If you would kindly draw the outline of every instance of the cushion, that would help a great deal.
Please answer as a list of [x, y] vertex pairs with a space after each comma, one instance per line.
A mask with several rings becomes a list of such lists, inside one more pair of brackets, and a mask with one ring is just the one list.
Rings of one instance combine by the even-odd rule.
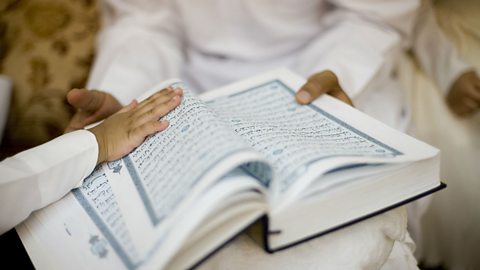
[[94, 44], [96, 32], [99, 27], [96, 1], [90, 0], [32, 0], [28, 1], [16, 0], [3, 0], [0, 4], [0, 52], [0, 73], [9, 77], [13, 83], [13, 87], [10, 111], [1, 148], [3, 152], [10, 150], [10, 154], [26, 148], [40, 144], [60, 135], [70, 119], [72, 112], [65, 100], [66, 92], [75, 87], [84, 87], [94, 55]]

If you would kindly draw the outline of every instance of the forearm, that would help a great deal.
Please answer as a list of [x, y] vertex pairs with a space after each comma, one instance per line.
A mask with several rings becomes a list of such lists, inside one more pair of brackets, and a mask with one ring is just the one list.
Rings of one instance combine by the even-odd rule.
[[54, 202], [62, 197], [74, 188], [80, 185], [84, 178], [89, 175], [94, 168], [97, 161], [98, 151], [95, 136], [88, 131], [82, 130], [66, 134], [42, 145], [23, 152], [5, 160], [0, 163], [0, 235], [23, 221], [34, 211]]

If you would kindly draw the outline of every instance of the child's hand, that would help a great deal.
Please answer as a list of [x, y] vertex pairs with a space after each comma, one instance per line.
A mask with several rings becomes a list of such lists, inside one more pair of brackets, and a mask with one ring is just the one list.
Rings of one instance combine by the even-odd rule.
[[471, 115], [480, 109], [480, 79], [474, 71], [470, 71], [462, 74], [453, 84], [446, 98], [448, 105], [452, 111], [456, 114], [461, 117], [465, 117]]
[[307, 81], [299, 90], [296, 95], [296, 99], [299, 104], [308, 104], [312, 102], [323, 94], [327, 94], [332, 96], [344, 102], [349, 105], [354, 106], [351, 100], [341, 87], [339, 83], [336, 75], [331, 71], [327, 70], [313, 75], [309, 77]]
[[182, 93], [181, 89], [174, 89], [168, 88], [156, 93], [140, 103], [134, 100], [127, 106], [108, 118], [100, 124], [90, 129], [97, 139], [99, 151], [97, 164], [106, 161], [110, 161], [118, 159], [129, 153], [143, 142], [148, 135], [165, 130], [168, 126], [168, 122], [164, 120], [159, 120], [160, 117], [164, 116], [180, 104]]

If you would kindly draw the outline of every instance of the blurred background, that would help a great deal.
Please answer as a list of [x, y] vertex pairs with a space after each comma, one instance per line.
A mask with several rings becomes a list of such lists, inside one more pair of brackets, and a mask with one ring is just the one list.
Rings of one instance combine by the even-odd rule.
[[[45, 142], [61, 134], [73, 112], [66, 103], [65, 96], [70, 89], [84, 87], [95, 53], [95, 37], [100, 25], [98, 2], [93, 0], [1, 0], [0, 5], [0, 86], [6, 89], [11, 87], [11, 91], [0, 90], [0, 110], [8, 111], [8, 117], [2, 121], [6, 122], [0, 146], [0, 159]], [[421, 224], [422, 234], [417, 244], [416, 256], [424, 269], [480, 269], [480, 258], [478, 250], [480, 241], [480, 113], [463, 120], [454, 116], [445, 105], [445, 97], [432, 80], [422, 72], [412, 54], [406, 51], [398, 65], [398, 74], [408, 94], [413, 113], [413, 121], [416, 136], [442, 150], [442, 181], [448, 184], [448, 188], [434, 196]], [[472, 65], [480, 73], [480, 0], [440, 0], [433, 3], [438, 23], [465, 61]]]
[[92, 0], [1, 0], [0, 8], [0, 74], [6, 75], [11, 80], [13, 87], [11, 97], [10, 110], [2, 141], [2, 155], [5, 156], [30, 147], [37, 145], [61, 134], [72, 113], [65, 100], [66, 93], [71, 89], [77, 87], [84, 87], [94, 55], [94, 45], [95, 35], [99, 27], [99, 15], [96, 1]]
[[[448, 185], [447, 189], [433, 196], [431, 204], [422, 221], [422, 232], [421, 241], [417, 241], [416, 257], [425, 266], [443, 266], [439, 269], [480, 269], [480, 258], [478, 249], [480, 245], [480, 112], [468, 118], [458, 118], [451, 113], [445, 104], [445, 95], [419, 68], [414, 59], [406, 55], [399, 65], [399, 73], [402, 81], [409, 95], [409, 100], [413, 110], [412, 116], [416, 137], [429, 143], [441, 149], [441, 180]], [[480, 0], [441, 0], [433, 2], [438, 24], [466, 62], [472, 65], [478, 74], [480, 70]]]

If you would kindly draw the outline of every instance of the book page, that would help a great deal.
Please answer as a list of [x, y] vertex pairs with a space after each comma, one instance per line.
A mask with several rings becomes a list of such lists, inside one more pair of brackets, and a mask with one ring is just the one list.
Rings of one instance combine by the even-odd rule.
[[[204, 102], [192, 95], [183, 84], [178, 82], [172, 85], [184, 89], [184, 94], [181, 105], [163, 118], [169, 121], [170, 125], [166, 130], [151, 136], [142, 144], [120, 161], [110, 162], [104, 165], [111, 180], [119, 182], [127, 176], [141, 201], [141, 206], [147, 215], [151, 226], [155, 231], [159, 227], [169, 226], [161, 223], [169, 217], [171, 225], [176, 216], [180, 215], [181, 206], [185, 209], [189, 203], [193, 202], [198, 195], [221, 177], [245, 162], [255, 160], [253, 156], [244, 153], [253, 152], [246, 142], [234, 132], [206, 106]], [[109, 225], [110, 216], [104, 216], [99, 226]], [[140, 209], [128, 209], [128, 204], [123, 204], [123, 212], [138, 211]], [[144, 231], [149, 231], [149, 226], [136, 224], [131, 226], [137, 228], [144, 226]], [[122, 245], [122, 250], [129, 251], [129, 245]], [[121, 238], [117, 242], [121, 244], [129, 239]], [[111, 208], [115, 206], [106, 202], [106, 206]], [[118, 239], [119, 234], [112, 232]], [[120, 172], [121, 169], [125, 170], [121, 176]], [[130, 223], [137, 223], [133, 219]], [[125, 197], [125, 201], [129, 199]]]
[[[184, 94], [181, 105], [164, 117], [170, 124], [167, 129], [148, 137], [139, 147], [120, 160], [105, 163], [97, 167], [92, 174], [85, 179], [82, 187], [72, 191], [73, 197], [84, 211], [81, 216], [88, 216], [87, 221], [72, 219], [68, 221], [59, 219], [55, 226], [62, 227], [58, 222], [71, 229], [80, 223], [93, 223], [88, 234], [96, 237], [87, 239], [90, 243], [90, 250], [81, 248], [86, 240], [84, 236], [66, 237], [61, 239], [75, 239], [82, 254], [92, 259], [93, 265], [102, 264], [108, 259], [116, 258], [128, 269], [142, 268], [145, 263], [155, 257], [159, 264], [168, 262], [169, 258], [175, 255], [176, 249], [180, 249], [182, 242], [178, 239], [187, 239], [192, 230], [199, 229], [194, 221], [199, 222], [221, 203], [227, 203], [236, 196], [236, 192], [252, 192], [264, 199], [263, 191], [269, 184], [255, 179], [239, 167], [247, 163], [251, 166], [259, 162], [268, 167], [259, 153], [255, 151], [202, 101], [194, 96], [179, 82], [175, 82], [172, 86], [184, 88]], [[244, 183], [236, 186], [226, 183], [233, 179]], [[59, 217], [64, 215], [69, 208], [60, 207]], [[263, 213], [265, 208], [257, 208], [255, 216]], [[173, 234], [177, 236], [174, 244], [168, 236]], [[203, 205], [204, 201], [209, 201], [214, 207]], [[111, 247], [116, 256], [108, 255]], [[208, 200], [204, 199], [204, 194], [209, 194]], [[196, 210], [194, 215], [185, 214]], [[160, 249], [162, 256], [156, 254]], [[218, 192], [222, 187], [224, 191]]]
[[[192, 207], [188, 208], [172, 223], [175, 229], [161, 230], [159, 226], [152, 225], [146, 215], [139, 215], [135, 212], [143, 212], [135, 201], [138, 196], [132, 193], [132, 189], [119, 189], [115, 182], [124, 180], [112, 171], [125, 169], [119, 167], [119, 162], [115, 162], [97, 167], [93, 173], [86, 179], [83, 186], [71, 192], [98, 230], [89, 231], [89, 239], [90, 250], [82, 251], [95, 258], [95, 265], [99, 266], [106, 259], [110, 260], [114, 259], [109, 252], [110, 247], [126, 269], [148, 269], [153, 266], [159, 267], [168, 262], [168, 258], [174, 256], [176, 251], [182, 247], [182, 243], [190, 239], [189, 233], [206, 229], [198, 226], [204, 218], [210, 216], [209, 221], [214, 221], [217, 216], [212, 216], [216, 211], [218, 216], [225, 215], [235, 216], [235, 212], [224, 211], [218, 214], [218, 209], [230, 205], [230, 209], [237, 209], [255, 203], [259, 207], [251, 209], [248, 224], [242, 223], [243, 227], [252, 222], [252, 217], [258, 217], [265, 211], [258, 199], [251, 201], [244, 200], [241, 204], [238, 199], [247, 195], [261, 197], [258, 192], [245, 193], [253, 188], [259, 183], [243, 170], [238, 168], [221, 178], [218, 184], [205, 191], [208, 196], [201, 196]], [[58, 228], [63, 223], [66, 230], [72, 230], [75, 235], [73, 222], [59, 218], [57, 222], [53, 221]], [[67, 208], [59, 202], [56, 207], [67, 211], [73, 208]], [[66, 238], [57, 236], [57, 240]], [[125, 207], [128, 203], [132, 208]], [[63, 234], [63, 230], [56, 231]], [[216, 239], [220, 241], [225, 239]]]
[[273, 163], [275, 174], [275, 181], [279, 186], [280, 192], [285, 192], [308, 168], [310, 164], [329, 158], [346, 156], [392, 158], [403, 153], [361, 132], [323, 110], [313, 105], [298, 105], [294, 98], [295, 91], [279, 80], [272, 80], [260, 85], [225, 96], [218, 97], [209, 101], [209, 105], [240, 135], [248, 140], [251, 146], [265, 155]]
[[[185, 243], [207, 234], [220, 244], [265, 213], [266, 205], [261, 192], [254, 192], [263, 190], [258, 181], [239, 168], [223, 177], [217, 184], [206, 190], [204, 194], [174, 222], [174, 228], [166, 231], [158, 230], [159, 226], [153, 228], [149, 219], [144, 212], [133, 187], [125, 189], [119, 188], [118, 182], [125, 180], [118, 177], [118, 173], [127, 173], [124, 167], [120, 169], [118, 161], [110, 166], [98, 166], [86, 180], [84, 185], [48, 207], [35, 212], [28, 220], [16, 228], [34, 264], [37, 269], [68, 269], [73, 266], [80, 269], [160, 269], [174, 257], [180, 249], [185, 248]], [[209, 233], [212, 224], [220, 225], [229, 221], [224, 216], [235, 218], [238, 222], [235, 226], [231, 226], [228, 234]], [[200, 258], [213, 250], [216, 246], [210, 246], [205, 251], [198, 250], [197, 254]], [[197, 262], [198, 258], [190, 262]], [[195, 234], [197, 238], [191, 236]]]
[[[90, 218], [117, 254], [119, 258], [128, 269], [132, 269], [141, 263], [141, 258], [127, 226], [125, 218], [119, 205], [118, 198], [114, 192], [111, 183], [112, 179], [108, 177], [104, 166], [97, 166], [92, 174], [84, 180], [83, 186], [71, 192], [86, 212]], [[93, 253], [99, 253], [95, 254], [101, 258], [107, 255], [107, 250], [101, 247], [102, 238], [97, 235], [96, 238], [90, 238]]]
[[[212, 170], [218, 168], [220, 163], [228, 161], [232, 157], [243, 151], [251, 151], [248, 145], [206, 106], [204, 102], [195, 97], [188, 91], [184, 91], [184, 97], [180, 106], [163, 118], [171, 123], [168, 129], [148, 138], [144, 143], [123, 159], [128, 170], [142, 199], [154, 226], [171, 213], [182, 200], [197, 183], [208, 174], [212, 174]], [[227, 169], [216, 173], [218, 178], [234, 167], [239, 165], [238, 159], [235, 163], [230, 163]], [[177, 84], [173, 86], [185, 89], [183, 85]]]

